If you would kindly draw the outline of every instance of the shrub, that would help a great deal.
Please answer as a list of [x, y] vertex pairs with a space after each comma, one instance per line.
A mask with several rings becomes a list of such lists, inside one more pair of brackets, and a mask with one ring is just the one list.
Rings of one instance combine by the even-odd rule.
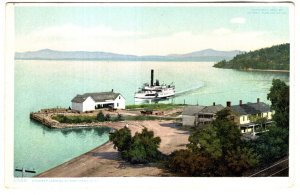
[[158, 149], [161, 139], [158, 137], [154, 137], [154, 135], [153, 131], [148, 131], [147, 128], [144, 128], [141, 133], [137, 133], [132, 137], [131, 138], [130, 130], [126, 127], [123, 128], [119, 130], [118, 130], [110, 135], [110, 141], [112, 141], [114, 145], [114, 148], [117, 148], [121, 153], [122, 158], [129, 161], [129, 162], [133, 164], [142, 163], [146, 163], [153, 162], [160, 159], [162, 155]]
[[132, 138], [131, 136], [130, 129], [129, 129], [126, 127], [123, 128], [118, 130], [111, 134], [110, 133], [109, 140], [114, 143], [114, 148], [121, 152], [128, 151], [131, 145]]
[[103, 113], [102, 112], [101, 110], [97, 115], [96, 117], [97, 121], [102, 122], [106, 121], [105, 120], [105, 117]]
[[141, 133], [136, 133], [132, 140], [132, 143], [130, 147], [129, 153], [129, 158], [131, 163], [147, 163], [152, 162], [159, 159], [159, 157], [161, 154], [158, 150], [159, 145], [161, 141], [162, 140], [158, 137], [154, 137], [154, 135], [153, 131], [148, 131], [147, 128], [144, 128]]

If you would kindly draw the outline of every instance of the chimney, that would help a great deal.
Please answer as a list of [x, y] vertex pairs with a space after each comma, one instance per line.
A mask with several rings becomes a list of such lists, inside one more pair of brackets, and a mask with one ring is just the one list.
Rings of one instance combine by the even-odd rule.
[[151, 81], [150, 85], [153, 86], [154, 78], [154, 71], [155, 70], [151, 69]]
[[242, 106], [242, 100], [239, 100], [239, 105]]
[[112, 92], [114, 92], [113, 88], [111, 91]]
[[226, 101], [227, 107], [231, 107], [231, 101], [227, 101], [227, 103]]
[[215, 102], [213, 102], [213, 106], [215, 106]]
[[260, 98], [257, 98], [257, 103], [261, 102], [260, 101]]

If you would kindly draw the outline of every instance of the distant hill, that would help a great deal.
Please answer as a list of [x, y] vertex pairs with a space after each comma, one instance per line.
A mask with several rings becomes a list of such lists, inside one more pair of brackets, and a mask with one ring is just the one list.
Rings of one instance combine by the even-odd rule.
[[150, 56], [144, 56], [130, 55], [120, 54], [105, 52], [100, 52], [78, 51], [59, 51], [48, 49], [44, 49], [42, 50], [26, 52], [15, 52], [15, 59], [30, 60], [109, 60], [132, 61], [213, 61], [228, 60], [232, 58], [236, 55], [243, 52], [237, 50], [231, 51], [219, 51], [211, 49], [208, 49], [194, 52], [185, 54], [175, 54], [164, 56], [154, 55]]
[[290, 66], [290, 58], [289, 60], [290, 52], [290, 43], [285, 43], [287, 44], [283, 44], [257, 50], [240, 54], [236, 56], [232, 59], [228, 61], [224, 60], [221, 61], [215, 64], [214, 67], [221, 68], [235, 69], [248, 70], [254, 69], [273, 70], [289, 70]]

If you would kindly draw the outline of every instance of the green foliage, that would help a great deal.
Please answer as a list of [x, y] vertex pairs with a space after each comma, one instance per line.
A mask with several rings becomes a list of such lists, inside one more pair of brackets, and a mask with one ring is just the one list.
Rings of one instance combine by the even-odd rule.
[[289, 130], [286, 128], [282, 128], [274, 126], [272, 127], [271, 127], [269, 131], [263, 134], [256, 140], [255, 140], [249, 144], [251, 144], [253, 149], [259, 154], [262, 164], [268, 164], [272, 163], [276, 160], [288, 154], [289, 146]]
[[72, 124], [81, 123], [90, 123], [95, 122], [95, 118], [91, 116], [68, 116], [60, 114], [52, 116], [52, 119], [56, 120], [61, 123], [74, 123]]
[[253, 149], [245, 147], [241, 148], [242, 147], [238, 147], [237, 149], [229, 151], [227, 155], [225, 157], [225, 161], [227, 162], [227, 166], [226, 166], [228, 170], [227, 172], [231, 175], [234, 176], [240, 176], [246, 171], [253, 167], [257, 166], [259, 163], [259, 156], [255, 153]]
[[118, 121], [122, 121], [123, 120], [123, 116], [122, 115], [118, 113], [117, 118], [114, 120]]
[[194, 176], [239, 176], [246, 170], [250, 169], [258, 164], [258, 155], [251, 149], [244, 146], [241, 140], [241, 134], [239, 129], [236, 125], [230, 118], [230, 113], [228, 109], [225, 109], [217, 113], [217, 117], [216, 120], [202, 130], [197, 130], [190, 135], [189, 139], [190, 143], [187, 145], [188, 149], [175, 152], [170, 156], [169, 164], [169, 168], [173, 171], [183, 175]]
[[170, 159], [168, 164], [168, 168], [172, 171], [178, 173], [183, 176], [212, 176], [215, 174], [213, 173], [214, 167], [214, 163], [212, 159], [207, 157], [203, 155], [200, 155], [195, 153], [190, 150], [179, 150], [174, 152], [170, 155]]
[[273, 116], [273, 120], [275, 121], [277, 126], [283, 128], [289, 128], [289, 86], [287, 85], [282, 81], [278, 79], [273, 79], [272, 84], [272, 88], [271, 86], [270, 91], [267, 97], [271, 102], [272, 103], [271, 108], [276, 112]]
[[153, 162], [160, 159], [161, 158], [161, 154], [158, 150], [161, 139], [158, 137], [154, 137], [154, 135], [153, 131], [148, 131], [147, 128], [144, 128], [141, 133], [136, 133], [132, 138], [130, 132], [129, 128], [123, 127], [125, 128], [121, 129], [110, 135], [110, 141], [112, 141], [114, 145], [114, 148], [117, 148], [121, 153], [123, 159], [127, 160], [133, 164], [142, 163], [146, 163]]
[[113, 133], [110, 134], [109, 139], [114, 144], [114, 148], [116, 148], [121, 152], [129, 150], [129, 149], [131, 145], [132, 139], [130, 129], [129, 129], [126, 127], [123, 128], [118, 130]]
[[195, 131], [189, 138], [189, 142], [190, 142], [187, 146], [189, 149], [195, 153], [203, 153], [209, 156], [213, 159], [217, 159], [221, 157], [222, 155], [221, 145], [220, 140], [217, 136], [217, 134], [213, 126], [209, 125], [205, 130], [206, 131]]
[[265, 48], [258, 50], [249, 52], [235, 56], [232, 60], [228, 61], [224, 60], [215, 64], [214, 67], [221, 68], [244, 69], [260, 69], [283, 70], [289, 70], [289, 66], [290, 62], [289, 61], [290, 45], [291, 44], [288, 43], [284, 44], [273, 46], [269, 48]]
[[110, 121], [111, 119], [111, 118], [110, 114], [106, 114], [105, 117], [105, 121]]
[[103, 113], [102, 112], [101, 110], [97, 115], [96, 117], [97, 121], [102, 122], [104, 122], [106, 119]]

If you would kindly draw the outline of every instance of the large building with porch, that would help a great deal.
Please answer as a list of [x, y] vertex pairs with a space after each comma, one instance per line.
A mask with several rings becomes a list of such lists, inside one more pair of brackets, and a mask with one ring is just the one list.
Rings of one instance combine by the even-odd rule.
[[266, 127], [273, 122], [272, 119], [272, 115], [275, 113], [271, 109], [269, 105], [263, 102], [260, 102], [259, 98], [257, 98], [257, 102], [253, 103], [249, 103], [243, 104], [242, 100], [241, 99], [239, 103], [240, 104], [231, 106], [231, 102], [227, 102], [227, 108], [231, 111], [231, 115], [236, 124], [240, 127], [241, 131], [241, 133], [251, 133], [255, 135], [255, 133], [260, 132], [266, 130]]
[[72, 104], [72, 110], [76, 110], [81, 112], [92, 111], [96, 109], [104, 108], [121, 109], [125, 109], [125, 99], [120, 93], [116, 93], [112, 91], [110, 92], [106, 92], [90, 93], [86, 93], [82, 95], [77, 95], [71, 100]]
[[182, 116], [182, 125], [185, 126], [194, 126], [192, 127], [201, 126], [211, 123], [212, 121], [216, 119], [216, 113], [224, 108], [222, 105], [213, 103], [213, 105], [209, 106], [199, 106], [201, 105], [195, 106], [186, 106], [183, 111]]

